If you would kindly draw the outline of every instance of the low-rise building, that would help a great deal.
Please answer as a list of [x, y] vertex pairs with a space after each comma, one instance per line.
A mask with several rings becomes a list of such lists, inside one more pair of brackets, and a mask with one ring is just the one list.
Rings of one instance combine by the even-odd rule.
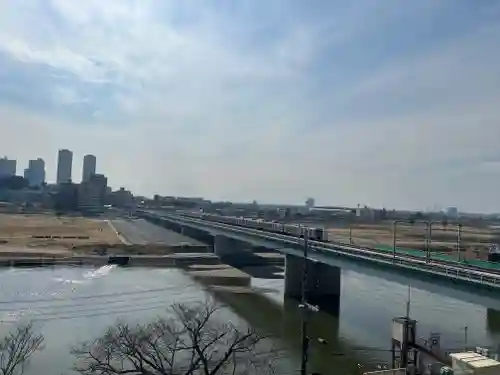
[[495, 375], [500, 374], [500, 362], [481, 354], [473, 352], [462, 352], [460, 353], [454, 353], [450, 354], [452, 361], [452, 375]]
[[51, 187], [52, 188], [47, 189], [52, 197], [53, 203], [53, 207], [56, 211], [61, 212], [65, 212], [76, 211], [78, 207], [78, 191], [79, 185], [70, 182], [66, 182], [57, 185], [57, 190], [55, 190]]
[[81, 183], [78, 189], [78, 209], [84, 213], [90, 214], [103, 212], [104, 208], [107, 185], [107, 178], [101, 174], [93, 174], [88, 181]]
[[129, 208], [133, 206], [134, 204], [134, 199], [133, 195], [130, 191], [125, 189], [126, 188], [121, 187], [119, 190], [115, 191], [108, 195], [108, 202], [113, 206], [123, 208]]

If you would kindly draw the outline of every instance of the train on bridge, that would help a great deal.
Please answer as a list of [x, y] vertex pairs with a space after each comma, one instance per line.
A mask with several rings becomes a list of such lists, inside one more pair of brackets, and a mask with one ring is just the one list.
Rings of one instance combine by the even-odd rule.
[[266, 221], [262, 219], [258, 219], [232, 216], [224, 216], [216, 214], [211, 214], [203, 212], [189, 213], [183, 212], [183, 215], [194, 218], [215, 222], [249, 228], [270, 232], [295, 236], [303, 238], [306, 236], [311, 240], [327, 242], [328, 240], [328, 232], [324, 228], [316, 227], [312, 227], [296, 224], [286, 224], [273, 221]]

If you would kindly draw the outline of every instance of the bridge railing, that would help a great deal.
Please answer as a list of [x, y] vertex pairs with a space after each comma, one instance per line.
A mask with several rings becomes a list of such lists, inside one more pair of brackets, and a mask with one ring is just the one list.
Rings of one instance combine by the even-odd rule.
[[[343, 254], [348, 256], [406, 268], [417, 270], [449, 277], [455, 279], [492, 286], [500, 288], [500, 275], [468, 268], [464, 266], [454, 264], [448, 265], [442, 262], [428, 261], [421, 258], [398, 254], [390, 254], [373, 249], [315, 241], [308, 241], [311, 249], [323, 253], [330, 252]], [[263, 231], [251, 228], [243, 228], [234, 226], [229, 224], [212, 222], [199, 219], [181, 217], [177, 215], [165, 215], [165, 217], [178, 221], [212, 227], [237, 233], [259, 237], [267, 240], [283, 242], [294, 245], [299, 245], [301, 241], [299, 238], [287, 235]]]

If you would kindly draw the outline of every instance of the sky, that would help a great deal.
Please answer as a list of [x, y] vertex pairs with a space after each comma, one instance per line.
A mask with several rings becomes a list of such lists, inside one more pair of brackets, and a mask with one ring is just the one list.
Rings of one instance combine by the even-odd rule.
[[55, 180], [58, 148], [68, 148], [74, 152], [73, 181], [80, 181], [83, 154], [96, 154], [98, 172], [106, 174], [112, 187], [124, 186], [139, 194], [203, 196], [209, 199], [271, 203], [303, 203], [307, 197], [315, 197], [317, 205], [367, 205], [375, 207], [422, 209], [457, 205], [461, 211], [500, 212], [500, 1], [436, 0], [401, 1], [397, 0], [239, 0], [198, 1], [186, 0], [34, 0], [26, 1], [0, 0], [0, 154], [18, 159], [19, 175], [30, 160], [41, 156], [46, 162], [48, 181]]

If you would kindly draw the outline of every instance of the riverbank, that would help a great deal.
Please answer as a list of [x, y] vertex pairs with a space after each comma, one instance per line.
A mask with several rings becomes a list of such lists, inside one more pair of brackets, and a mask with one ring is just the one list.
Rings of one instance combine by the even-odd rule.
[[76, 246], [102, 244], [114, 245], [123, 243], [108, 223], [108, 221], [98, 218], [89, 218], [81, 216], [58, 216], [50, 213], [42, 214], [0, 214], [0, 243], [9, 246], [43, 250], [48, 248], [52, 249], [69, 250]]
[[244, 286], [250, 285], [251, 276], [229, 265], [222, 263], [220, 258], [214, 254], [207, 251], [199, 252], [194, 252], [195, 247], [178, 246], [170, 248], [169, 254], [145, 254], [141, 252], [133, 252], [130, 248], [128, 252], [120, 251], [113, 251], [105, 255], [75, 253], [71, 254], [57, 250], [41, 252], [28, 249], [23, 249], [0, 252], [0, 267], [25, 267], [88, 266], [100, 267], [111, 264], [129, 267], [174, 268], [182, 268], [191, 278], [208, 285], [219, 285]]

